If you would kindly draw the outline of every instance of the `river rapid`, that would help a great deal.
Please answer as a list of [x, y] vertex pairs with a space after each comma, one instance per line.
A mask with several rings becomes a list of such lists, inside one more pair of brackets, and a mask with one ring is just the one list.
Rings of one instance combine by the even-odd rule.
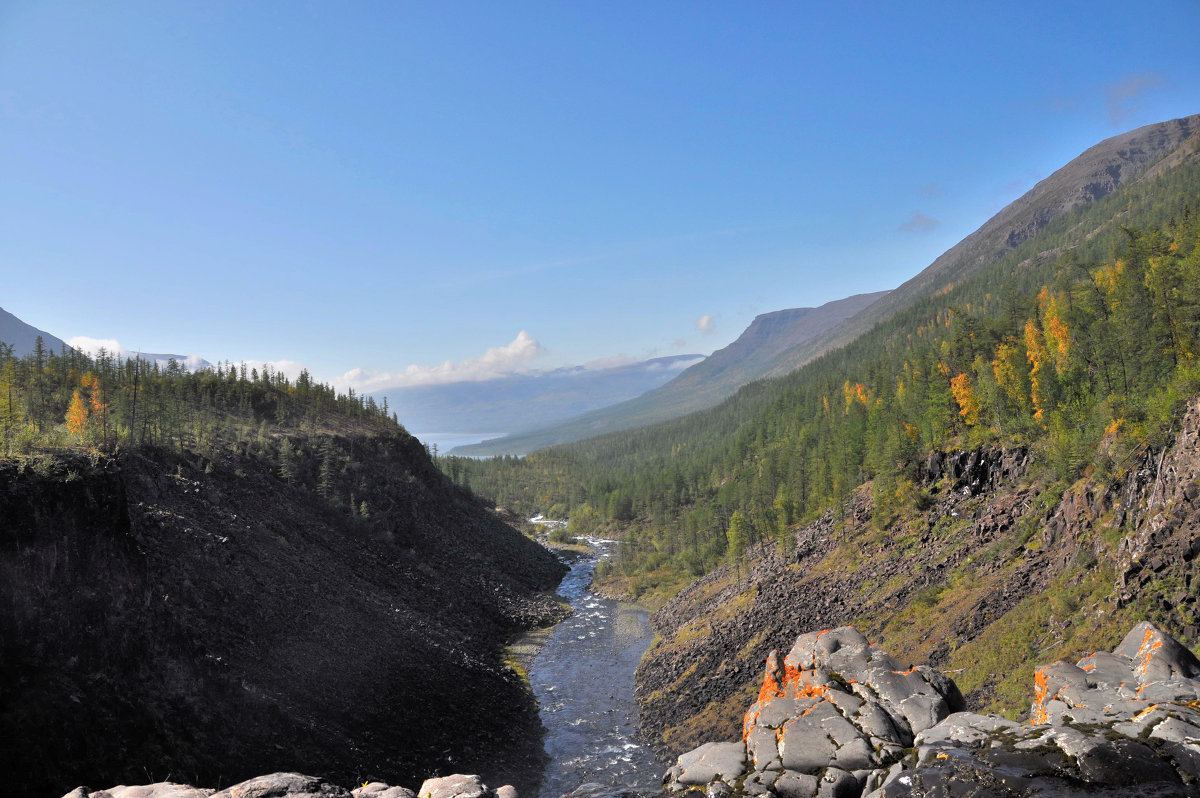
[[647, 610], [596, 596], [589, 588], [597, 559], [612, 556], [615, 545], [611, 540], [587, 539], [598, 555], [578, 558], [557, 590], [575, 610], [573, 616], [557, 625], [530, 664], [529, 677], [546, 730], [545, 749], [550, 758], [539, 798], [556, 798], [586, 782], [653, 791], [659, 789], [666, 766], [635, 738], [634, 669], [653, 638]]

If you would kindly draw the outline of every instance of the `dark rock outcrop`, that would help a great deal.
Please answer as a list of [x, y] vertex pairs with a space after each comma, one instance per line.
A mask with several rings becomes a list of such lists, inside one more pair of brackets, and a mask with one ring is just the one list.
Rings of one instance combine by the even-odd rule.
[[[373, 512], [366, 520], [276, 476], [272, 464], [238, 450], [218, 450], [204, 463], [155, 449], [132, 452], [119, 459], [75, 457], [0, 463], [0, 738], [0, 771], [12, 777], [8, 795], [45, 797], [82, 782], [128, 783], [148, 775], [182, 774], [194, 783], [230, 784], [262, 772], [303, 770], [347, 784], [366, 776], [391, 783], [470, 769], [489, 779], [501, 772], [531, 790], [545, 765], [536, 705], [519, 675], [502, 665], [500, 649], [515, 632], [562, 618], [562, 609], [548, 595], [566, 570], [553, 555], [506, 524], [442, 477], [415, 438], [400, 433], [325, 439], [353, 456], [345, 465]], [[311, 450], [323, 440], [297, 439]]]
[[850, 627], [802, 635], [781, 665], [774, 651], [768, 661], [759, 700], [746, 712], [742, 743], [711, 743], [681, 756], [664, 781], [675, 794], [767, 795], [800, 798], [830, 795], [881, 798], [953, 796], [1200, 796], [1200, 661], [1176, 641], [1145, 621], [1134, 628], [1113, 653], [1096, 653], [1072, 665], [1061, 661], [1038, 669], [1030, 724], [1018, 724], [1001, 717], [963, 712], [961, 697], [951, 678], [925, 666], [906, 670]]

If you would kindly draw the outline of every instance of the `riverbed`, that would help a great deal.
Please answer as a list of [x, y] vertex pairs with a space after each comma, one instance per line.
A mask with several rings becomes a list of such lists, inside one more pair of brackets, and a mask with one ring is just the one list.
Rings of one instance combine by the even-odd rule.
[[574, 615], [556, 626], [529, 666], [529, 678], [546, 729], [545, 748], [550, 758], [539, 798], [558, 798], [586, 781], [649, 791], [658, 790], [665, 767], [636, 737], [636, 707], [633, 697], [635, 667], [653, 638], [646, 609], [599, 597], [588, 590], [598, 557], [612, 556], [614, 542], [588, 538], [597, 555], [582, 557], [573, 563], [557, 592], [572, 605]]

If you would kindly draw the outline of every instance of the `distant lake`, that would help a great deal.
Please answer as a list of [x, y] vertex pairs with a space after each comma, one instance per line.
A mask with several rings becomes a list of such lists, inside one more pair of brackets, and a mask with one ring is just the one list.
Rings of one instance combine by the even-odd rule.
[[439, 454], [447, 454], [453, 447], [468, 445], [496, 438], [502, 437], [508, 433], [501, 432], [483, 433], [413, 432], [414, 437], [432, 448], [435, 444]]

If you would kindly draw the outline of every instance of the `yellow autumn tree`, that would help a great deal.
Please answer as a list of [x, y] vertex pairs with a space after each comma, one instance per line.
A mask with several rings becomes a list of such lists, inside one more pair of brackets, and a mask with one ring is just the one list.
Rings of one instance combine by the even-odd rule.
[[1063, 317], [1060, 298], [1043, 287], [1038, 297], [1043, 316], [1044, 339], [1047, 351], [1054, 363], [1056, 371], [1060, 376], [1065, 373], [1069, 365], [1071, 339], [1069, 327]]
[[981, 407], [969, 375], [965, 373], [960, 373], [951, 379], [950, 386], [952, 394], [960, 409], [959, 412], [968, 426], [974, 426], [978, 424]]
[[845, 413], [848, 413], [855, 403], [865, 407], [869, 405], [871, 398], [871, 391], [859, 382], [852, 385], [848, 380], [844, 384], [843, 388], [845, 403]]
[[993, 374], [998, 385], [1015, 408], [1026, 409], [1029, 401], [1018, 365], [1019, 352], [1016, 345], [1011, 343], [1003, 343], [997, 346], [992, 363]]
[[1044, 422], [1044, 415], [1046, 399], [1044, 392], [1044, 366], [1048, 358], [1048, 353], [1041, 333], [1033, 319], [1029, 319], [1026, 323], [1024, 333], [1026, 356], [1030, 366], [1030, 389], [1031, 399], [1034, 409], [1034, 418], [1040, 422]]
[[81, 379], [81, 386], [89, 391], [90, 416], [92, 420], [100, 423], [102, 441], [107, 439], [107, 420], [109, 413], [109, 405], [105, 403], [98, 376], [88, 371]]
[[77, 436], [82, 440], [87, 428], [88, 418], [88, 410], [78, 389], [76, 389], [66, 415], [66, 423], [69, 432]]

